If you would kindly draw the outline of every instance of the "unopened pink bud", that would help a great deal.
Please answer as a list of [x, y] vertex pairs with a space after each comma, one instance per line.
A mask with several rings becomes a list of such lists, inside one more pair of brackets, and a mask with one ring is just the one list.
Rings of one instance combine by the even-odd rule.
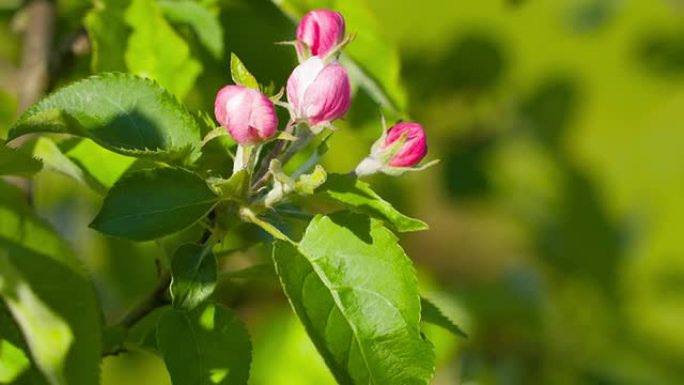
[[297, 50], [303, 57], [305, 52], [307, 46], [312, 56], [324, 56], [336, 46], [342, 42], [345, 34], [345, 22], [343, 17], [340, 13], [324, 9], [320, 9], [311, 11], [304, 16], [300, 22], [297, 29]]
[[224, 87], [218, 92], [215, 102], [215, 116], [218, 121], [240, 145], [251, 145], [265, 140], [273, 136], [277, 132], [278, 121], [274, 105], [265, 95], [254, 89], [236, 85], [229, 85]]
[[344, 67], [336, 62], [325, 64], [321, 58], [313, 56], [296, 67], [287, 82], [287, 98], [293, 109], [297, 119], [305, 120], [312, 126], [321, 125], [342, 117], [349, 109], [351, 102], [351, 90], [348, 75]]
[[392, 155], [387, 164], [393, 167], [412, 167], [418, 164], [425, 156], [427, 152], [427, 147], [425, 131], [420, 124], [409, 122], [403, 122], [395, 125], [388, 130], [384, 143], [381, 147], [383, 152], [389, 150], [389, 148], [403, 137], [405, 137], [404, 141], [400, 148]]

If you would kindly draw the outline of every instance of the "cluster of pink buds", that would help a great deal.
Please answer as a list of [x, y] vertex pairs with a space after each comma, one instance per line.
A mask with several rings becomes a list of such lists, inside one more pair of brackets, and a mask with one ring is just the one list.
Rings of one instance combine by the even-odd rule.
[[[347, 71], [337, 60], [340, 51], [351, 39], [345, 38], [345, 21], [340, 13], [328, 10], [314, 10], [304, 15], [297, 29], [297, 41], [294, 43], [300, 63], [291, 73], [286, 86], [287, 103], [274, 102], [287, 108], [290, 113], [290, 121], [285, 130], [290, 137], [295, 127], [305, 125], [314, 136], [327, 128], [333, 128], [332, 122], [345, 116], [351, 105], [351, 87]], [[277, 131], [278, 121], [273, 101], [256, 88], [249, 88], [243, 85], [227, 85], [218, 92], [215, 103], [215, 114], [218, 121], [239, 144], [238, 150], [240, 154], [250, 153], [253, 146], [258, 146], [273, 137]], [[425, 132], [418, 123], [399, 123], [388, 130], [384, 130], [381, 138], [373, 145], [370, 155], [359, 164], [354, 172], [359, 176], [382, 172], [393, 176], [415, 167], [427, 153]], [[246, 161], [240, 161], [240, 167], [247, 167]]]

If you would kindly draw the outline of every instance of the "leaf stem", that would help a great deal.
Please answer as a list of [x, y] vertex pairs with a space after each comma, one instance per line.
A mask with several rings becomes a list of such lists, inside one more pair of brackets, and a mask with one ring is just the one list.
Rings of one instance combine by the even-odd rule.
[[240, 215], [242, 219], [248, 222], [255, 224], [275, 238], [278, 239], [289, 242], [293, 241], [278, 229], [270, 223], [259, 218], [253, 211], [248, 208], [242, 208], [240, 211]]

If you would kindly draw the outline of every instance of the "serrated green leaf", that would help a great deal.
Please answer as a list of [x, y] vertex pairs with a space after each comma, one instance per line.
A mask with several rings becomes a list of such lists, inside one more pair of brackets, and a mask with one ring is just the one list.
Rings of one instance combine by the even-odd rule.
[[157, 327], [157, 344], [161, 352], [174, 385], [213, 385], [218, 384], [247, 385], [251, 360], [251, 344], [249, 335], [243, 323], [227, 308], [217, 304], [209, 303], [190, 311], [170, 310], [163, 315]]
[[42, 163], [30, 155], [16, 149], [10, 148], [0, 143], [0, 175], [11, 175], [29, 177], [36, 173], [42, 169]]
[[216, 286], [217, 276], [217, 264], [216, 259], [209, 247], [193, 244], [187, 244], [180, 247], [174, 255], [171, 264], [172, 281], [170, 290], [174, 306], [180, 309], [193, 309], [208, 298], [213, 292]]
[[427, 224], [417, 219], [411, 218], [399, 212], [388, 202], [383, 199], [371, 189], [370, 185], [358, 179], [354, 175], [333, 174], [329, 174], [326, 181], [317, 191], [317, 194], [342, 204], [351, 210], [360, 213], [366, 214], [384, 221], [394, 229], [400, 232], [420, 231], [428, 229]]
[[273, 255], [277, 271], [288, 298], [311, 338], [339, 383], [344, 385], [389, 384], [428, 384], [432, 376], [434, 355], [430, 343], [422, 338], [419, 327], [420, 305], [415, 273], [409, 259], [398, 245], [396, 236], [384, 227], [380, 221], [353, 214], [346, 213], [330, 216], [318, 216], [310, 223], [301, 242], [297, 245], [282, 241], [276, 241]]
[[433, 302], [421, 296], [421, 320], [425, 322], [431, 323], [441, 327], [449, 331], [453, 334], [467, 339], [467, 334], [441, 311]]
[[91, 68], [94, 73], [113, 71], [126, 71], [127, 67], [124, 58], [127, 44], [127, 40], [131, 32], [130, 27], [126, 25], [124, 18], [125, 12], [130, 5], [131, 0], [98, 0], [95, 7], [91, 9], [84, 19], [84, 26], [87, 30], [89, 39], [92, 45], [92, 51]]
[[200, 129], [193, 116], [169, 93], [152, 81], [132, 75], [114, 73], [95, 76], [72, 84], [56, 91], [24, 112], [10, 129], [8, 136], [10, 140], [29, 133], [48, 132], [69, 134], [89, 138], [108, 149], [121, 154], [170, 162], [186, 163], [197, 156], [201, 143]]
[[219, 199], [201, 178], [195, 174], [181, 169], [167, 168], [143, 170], [132, 173], [121, 179], [114, 185], [105, 198], [101, 209], [90, 226], [104, 234], [122, 237], [139, 241], [155, 239], [187, 228], [207, 214]]
[[97, 383], [101, 349], [99, 308], [93, 287], [84, 277], [77, 262], [66, 246], [49, 227], [32, 214], [21, 193], [11, 186], [0, 182], [0, 194], [3, 198], [0, 202], [0, 294], [20, 328], [33, 361], [51, 384], [88, 385]]
[[188, 44], [178, 35], [164, 18], [161, 8], [155, 0], [132, 0], [131, 4], [125, 14], [125, 20], [132, 29], [125, 56], [125, 61], [128, 69], [133, 73], [153, 79], [181, 99], [185, 97], [194, 84], [196, 79], [202, 71], [202, 65], [191, 56]]
[[182, 1], [174, 1], [162, 0], [159, 4], [164, 14], [171, 22], [185, 24], [189, 25], [197, 35], [200, 41], [214, 57], [218, 59], [222, 57], [224, 48], [223, 31], [217, 13], [213, 12], [201, 3], [186, 0]]
[[230, 66], [232, 79], [235, 84], [240, 85], [251, 88], [259, 90], [259, 84], [255, 77], [253, 76], [235, 53], [231, 53], [231, 61]]

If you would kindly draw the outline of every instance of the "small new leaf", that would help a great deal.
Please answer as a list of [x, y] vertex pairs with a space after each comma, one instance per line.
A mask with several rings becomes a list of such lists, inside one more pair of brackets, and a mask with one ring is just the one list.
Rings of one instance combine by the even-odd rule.
[[255, 77], [253, 76], [235, 53], [231, 53], [231, 75], [233, 80], [236, 85], [240, 85], [251, 88], [259, 90], [259, 84]]
[[249, 174], [247, 170], [243, 169], [235, 173], [228, 179], [221, 179], [211, 184], [218, 192], [222, 199], [240, 203], [245, 201], [249, 187]]
[[135, 172], [121, 179], [114, 185], [105, 198], [101, 210], [89, 226], [105, 234], [122, 237], [138, 241], [150, 240], [182, 230], [190, 226], [206, 215], [217, 202], [218, 198], [207, 185], [205, 181], [195, 174], [185, 170], [172, 168], [161, 168]]
[[217, 265], [215, 257], [211, 251], [210, 247], [191, 244], [187, 244], [180, 247], [173, 256], [171, 267], [172, 281], [170, 289], [172, 300], [175, 307], [181, 309], [193, 309], [210, 296], [215, 289], [217, 277]]
[[312, 195], [316, 189], [322, 185], [326, 180], [327, 174], [324, 168], [320, 165], [316, 165], [314, 169], [311, 173], [300, 176], [295, 183], [295, 190], [298, 194], [303, 195]]
[[433, 302], [421, 296], [421, 320], [441, 327], [447, 330], [453, 334], [467, 339], [467, 334], [441, 311]]

